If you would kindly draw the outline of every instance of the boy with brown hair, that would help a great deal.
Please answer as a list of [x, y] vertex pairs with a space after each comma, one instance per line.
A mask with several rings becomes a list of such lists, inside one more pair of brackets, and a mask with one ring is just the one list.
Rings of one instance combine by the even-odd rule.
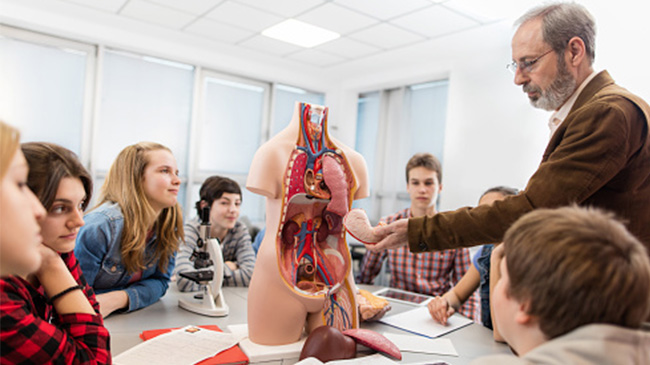
[[476, 364], [646, 364], [650, 362], [650, 332], [640, 329], [650, 310], [650, 262], [645, 247], [617, 221], [611, 215], [599, 210], [574, 207], [554, 209], [539, 209], [527, 214], [517, 221], [506, 233], [502, 247], [504, 258], [500, 264], [501, 276], [492, 294], [496, 324], [504, 338], [520, 358], [504, 355], [491, 356], [476, 360]]
[[[460, 248], [436, 252], [429, 252], [417, 254], [411, 253], [405, 246], [395, 249], [378, 253], [367, 251], [363, 259], [356, 279], [359, 284], [373, 284], [375, 278], [379, 273], [384, 261], [388, 260], [390, 275], [390, 287], [401, 289], [433, 296], [443, 295], [459, 282], [471, 266], [471, 257], [468, 248]], [[406, 188], [410, 198], [410, 206], [391, 215], [381, 218], [380, 222], [389, 223], [402, 218], [425, 216], [433, 216], [436, 212], [436, 205], [438, 196], [442, 189], [442, 167], [440, 161], [430, 153], [417, 153], [408, 160], [405, 170]], [[459, 312], [469, 318], [478, 320], [478, 293], [469, 294], [469, 299], [459, 308]]]

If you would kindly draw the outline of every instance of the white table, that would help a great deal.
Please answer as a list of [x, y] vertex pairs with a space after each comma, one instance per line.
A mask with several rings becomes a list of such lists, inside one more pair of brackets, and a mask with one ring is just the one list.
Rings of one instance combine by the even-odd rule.
[[[191, 297], [197, 293], [182, 293], [177, 290], [175, 283], [171, 283], [170, 288], [163, 298], [149, 307], [128, 314], [114, 314], [105, 319], [105, 325], [110, 332], [111, 338], [111, 351], [114, 356], [142, 342], [138, 335], [145, 330], [181, 327], [188, 325], [216, 325], [227, 332], [228, 325], [247, 323], [247, 300], [248, 288], [223, 287], [223, 291], [225, 299], [230, 309], [229, 315], [225, 317], [206, 317], [181, 309], [178, 305], [178, 299], [184, 297]], [[472, 324], [442, 337], [451, 339], [460, 357], [407, 353], [403, 353], [402, 364], [419, 363], [436, 360], [442, 360], [454, 365], [468, 364], [472, 359], [485, 355], [499, 353], [511, 353], [507, 346], [494, 342], [491, 331], [478, 324]], [[388, 332], [407, 334], [403, 331], [380, 323], [362, 323], [362, 327], [381, 333]], [[399, 313], [414, 307], [392, 301], [390, 305], [394, 308], [388, 313]], [[382, 288], [377, 286], [360, 285], [360, 287], [372, 291]]]

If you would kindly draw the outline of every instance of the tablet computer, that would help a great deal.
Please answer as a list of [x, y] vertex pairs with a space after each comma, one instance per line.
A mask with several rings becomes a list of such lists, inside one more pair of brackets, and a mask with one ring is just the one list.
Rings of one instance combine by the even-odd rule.
[[426, 295], [407, 291], [393, 288], [383, 288], [373, 293], [376, 295], [388, 299], [406, 303], [414, 305], [426, 305], [433, 297]]

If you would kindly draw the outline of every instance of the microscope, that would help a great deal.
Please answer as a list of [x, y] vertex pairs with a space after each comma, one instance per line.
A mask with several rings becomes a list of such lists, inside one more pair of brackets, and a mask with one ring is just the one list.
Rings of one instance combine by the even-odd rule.
[[224, 299], [221, 288], [223, 283], [224, 262], [219, 242], [216, 238], [210, 238], [210, 208], [206, 207], [201, 210], [200, 218], [201, 224], [199, 228], [199, 237], [197, 240], [197, 247], [193, 252], [189, 260], [194, 262], [194, 267], [197, 271], [183, 272], [178, 275], [200, 284], [203, 289], [203, 293], [195, 295], [189, 299], [179, 299], [179, 306], [186, 310], [203, 315], [213, 317], [219, 317], [228, 315], [229, 308]]

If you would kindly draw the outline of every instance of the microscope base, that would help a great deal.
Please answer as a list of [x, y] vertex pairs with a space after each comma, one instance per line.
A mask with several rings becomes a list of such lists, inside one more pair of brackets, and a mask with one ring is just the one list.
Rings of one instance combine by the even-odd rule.
[[223, 298], [223, 294], [220, 289], [216, 298], [209, 290], [203, 293], [203, 300], [185, 299], [179, 299], [179, 306], [184, 309], [201, 315], [212, 317], [218, 317], [227, 316], [229, 312], [229, 308], [228, 306]]

